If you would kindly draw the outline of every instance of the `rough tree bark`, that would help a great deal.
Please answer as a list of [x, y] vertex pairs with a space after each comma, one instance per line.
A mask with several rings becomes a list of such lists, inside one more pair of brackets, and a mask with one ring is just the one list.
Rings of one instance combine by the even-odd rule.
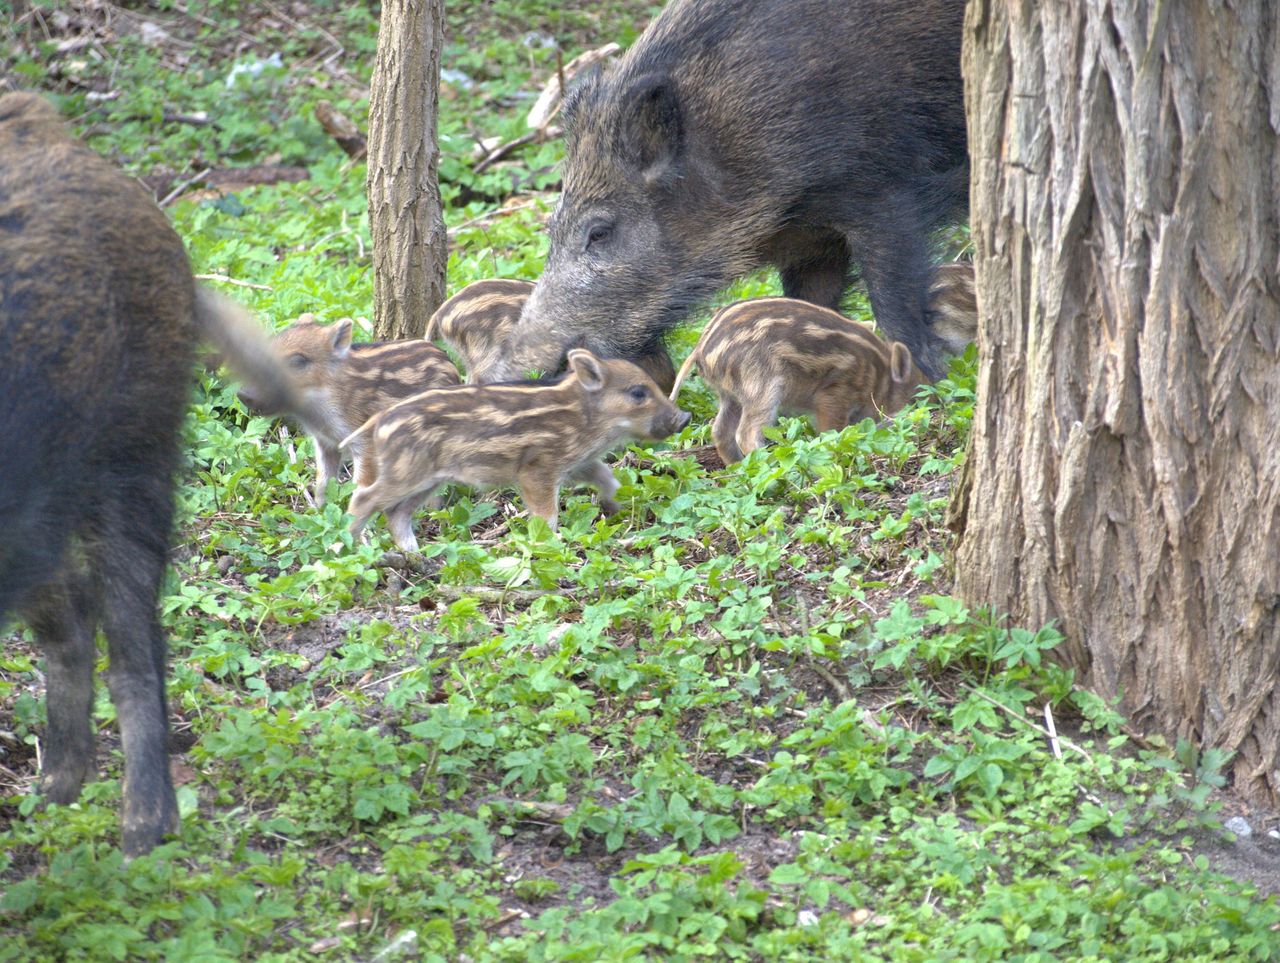
[[377, 52], [371, 87], [367, 185], [370, 226], [373, 244], [375, 336], [381, 339], [421, 337], [432, 313], [444, 299], [447, 241], [439, 194], [437, 128], [439, 71], [443, 36], [443, 0], [383, 0]]
[[978, 405], [965, 477], [957, 494], [959, 591], [970, 601], [989, 603], [1031, 627], [1056, 619], [1067, 639], [1060, 654], [1086, 684], [1108, 698], [1123, 693], [1122, 707], [1139, 726], [1235, 750], [1235, 784], [1253, 797], [1275, 799], [1280, 788], [1280, 289], [1277, 263], [1280, 228], [1280, 5], [1273, 0], [1180, 3], [1167, 0], [970, 0], [965, 28], [964, 63], [972, 159], [971, 207], [981, 321]]

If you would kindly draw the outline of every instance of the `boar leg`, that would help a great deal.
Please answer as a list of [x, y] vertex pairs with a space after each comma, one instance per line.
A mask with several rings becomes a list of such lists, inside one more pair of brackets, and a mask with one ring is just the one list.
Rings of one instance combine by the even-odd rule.
[[341, 468], [342, 460], [340, 451], [336, 446], [326, 443], [317, 437], [313, 436], [316, 453], [316, 474], [314, 496], [317, 507], [323, 507], [326, 499], [326, 492], [328, 481], [332, 478], [338, 477]]
[[848, 393], [830, 389], [819, 394], [815, 406], [815, 428], [818, 433], [842, 429], [850, 424], [850, 413], [853, 409], [852, 399], [848, 397]]
[[381, 482], [376, 481], [366, 486], [362, 485], [353, 494], [348, 504], [347, 512], [353, 519], [349, 530], [353, 536], [358, 537], [370, 518], [381, 509], [386, 500], [383, 495]]
[[137, 480], [131, 489], [121, 482], [121, 495], [107, 506], [105, 522], [94, 565], [103, 585], [103, 620], [109, 655], [109, 684], [119, 723], [125, 761], [123, 824], [123, 849], [127, 857], [144, 853], [178, 827], [178, 811], [170, 774], [167, 748], [168, 722], [165, 688], [165, 640], [157, 613], [157, 599], [166, 561], [172, 509], [167, 472], [160, 472], [158, 478]]
[[546, 465], [535, 463], [522, 470], [517, 483], [526, 506], [530, 513], [544, 519], [553, 532], [558, 529], [558, 510], [559, 484], [553, 469]]
[[742, 413], [734, 437], [743, 457], [767, 443], [762, 429], [776, 423], [783, 392], [781, 385], [769, 385], [764, 394], [747, 400], [742, 403]]
[[792, 248], [787, 263], [780, 265], [780, 274], [784, 295], [838, 311], [843, 296], [850, 283], [850, 250], [844, 238], [834, 233], [824, 233], [819, 236], [809, 236]]
[[602, 460], [596, 460], [575, 470], [571, 476], [573, 480], [596, 487], [600, 494], [600, 505], [603, 512], [609, 516], [621, 510], [621, 506], [613, 497], [621, 486], [611, 469]]
[[877, 327], [886, 339], [900, 341], [907, 345], [920, 368], [933, 381], [941, 373], [935, 350], [935, 342], [927, 322], [930, 269], [923, 219], [917, 214], [918, 200], [904, 192], [884, 199], [880, 206], [884, 213], [874, 219], [861, 244], [855, 243], [854, 250], [862, 269]]
[[722, 461], [727, 465], [742, 460], [743, 454], [737, 444], [735, 437], [742, 410], [737, 400], [724, 395], [721, 399], [720, 407], [712, 426], [712, 434], [715, 445]]
[[414, 516], [420, 506], [425, 502], [433, 509], [439, 506], [438, 488], [428, 488], [400, 501], [385, 512], [389, 530], [397, 547], [406, 552], [417, 552], [419, 547], [414, 528]]
[[47, 685], [47, 726], [41, 790], [51, 802], [69, 804], [77, 799], [83, 783], [92, 771], [94, 759], [94, 740], [91, 722], [93, 698], [93, 672], [96, 652], [94, 642], [98, 611], [96, 595], [81, 577], [69, 574], [61, 584], [49, 584], [31, 593], [37, 601], [21, 613], [34, 635], [46, 659]]

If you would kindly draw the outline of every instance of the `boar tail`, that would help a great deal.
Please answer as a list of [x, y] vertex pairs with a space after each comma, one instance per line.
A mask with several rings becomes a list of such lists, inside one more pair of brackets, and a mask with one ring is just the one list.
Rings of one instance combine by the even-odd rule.
[[338, 447], [341, 450], [345, 450], [361, 436], [371, 429], [377, 419], [377, 414], [367, 420], [364, 424], [339, 442]]
[[240, 380], [255, 391], [257, 405], [268, 411], [287, 411], [297, 416], [305, 423], [324, 423], [323, 415], [313, 411], [297, 390], [289, 374], [272, 349], [265, 332], [243, 307], [233, 300], [203, 286], [196, 285], [195, 318], [202, 335], [216, 350], [220, 358]]
[[681, 366], [676, 375], [673, 387], [668, 398], [674, 403], [678, 397], [682, 384], [697, 361], [699, 352], [696, 347], [689, 355]]

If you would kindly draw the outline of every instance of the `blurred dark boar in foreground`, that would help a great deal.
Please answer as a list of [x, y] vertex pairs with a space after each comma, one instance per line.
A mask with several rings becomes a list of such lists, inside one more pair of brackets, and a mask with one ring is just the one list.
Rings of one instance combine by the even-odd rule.
[[628, 439], [659, 440], [684, 428], [690, 417], [667, 400], [644, 371], [627, 361], [598, 359], [585, 349], [569, 351], [567, 374], [559, 380], [463, 386], [426, 392], [382, 412], [343, 443], [344, 447], [361, 436], [366, 451], [348, 511], [353, 517], [352, 532], [357, 534], [377, 511], [385, 511], [396, 546], [409, 552], [419, 547], [413, 529], [413, 512], [451, 481], [482, 488], [518, 486], [529, 511], [557, 527], [559, 489], [565, 481], [581, 481], [598, 488], [605, 512], [617, 511], [613, 496], [620, 485], [600, 456]]
[[[525, 280], [488, 279], [469, 284], [444, 303], [430, 319], [425, 337], [431, 340], [442, 340], [462, 357], [466, 370], [466, 380], [468, 384], [485, 383], [501, 379], [494, 377], [507, 342], [511, 339], [534, 284]], [[669, 392], [674, 380], [674, 367], [665, 346], [659, 341], [632, 360], [651, 376], [664, 393]]]
[[672, 394], [673, 402], [689, 370], [697, 364], [701, 378], [715, 390], [721, 405], [711, 431], [719, 454], [726, 464], [737, 461], [765, 443], [763, 428], [775, 424], [778, 414], [813, 414], [818, 432], [842, 428], [865, 418], [892, 414], [905, 406], [925, 379], [905, 345], [899, 342], [886, 343], [867, 327], [827, 309], [793, 299], [770, 297], [735, 303], [718, 311], [704, 330], [699, 342], [679, 371]]
[[178, 824], [178, 812], [168, 765], [164, 635], [157, 617], [157, 596], [168, 552], [180, 429], [193, 376], [194, 347], [202, 334], [242, 373], [267, 386], [260, 393], [273, 404], [292, 408], [296, 401], [285, 373], [271, 356], [265, 336], [234, 304], [195, 286], [182, 242], [143, 189], [69, 134], [51, 104], [32, 94], [0, 96], [0, 460], [0, 619], [14, 611], [26, 621], [45, 654], [48, 689], [42, 792], [55, 803], [71, 803], [95, 765], [91, 718], [96, 631], [101, 625], [109, 645], [109, 678], [125, 755], [123, 847], [128, 856], [146, 852]]
[[[457, 368], [445, 353], [426, 340], [414, 339], [353, 345], [353, 320], [346, 317], [330, 325], [319, 325], [312, 314], [305, 314], [276, 335], [271, 344], [276, 355], [288, 369], [296, 389], [321, 418], [304, 421], [303, 426], [312, 437], [316, 452], [315, 502], [324, 505], [328, 480], [338, 475], [342, 462], [339, 443], [377, 413], [421, 391], [460, 384]], [[245, 386], [238, 395], [250, 407], [276, 413], [260, 403], [255, 386]], [[358, 469], [362, 449], [357, 444], [351, 450]]]
[[567, 141], [561, 201], [549, 224], [551, 245], [546, 267], [494, 377], [513, 377], [531, 368], [553, 371], [568, 348], [579, 344], [599, 354], [634, 359], [652, 350], [662, 334], [727, 283], [764, 264], [778, 267], [786, 295], [836, 309], [858, 265], [880, 329], [905, 344], [927, 374], [937, 377], [943, 364], [926, 316], [930, 276], [928, 237], [934, 227], [964, 208], [967, 195], [966, 131], [959, 59], [964, 0], [672, 0], [611, 72], [588, 77], [571, 92], [563, 109]]

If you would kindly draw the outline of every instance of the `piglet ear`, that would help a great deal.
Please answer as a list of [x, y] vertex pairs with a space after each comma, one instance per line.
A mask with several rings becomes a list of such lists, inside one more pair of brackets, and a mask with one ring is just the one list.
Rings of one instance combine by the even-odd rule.
[[599, 359], [590, 352], [584, 349], [575, 349], [568, 352], [567, 359], [569, 368], [577, 377], [579, 381], [588, 392], [595, 392], [602, 390], [605, 384], [605, 373]]
[[909, 348], [901, 342], [895, 342], [891, 344], [890, 355], [890, 372], [893, 383], [904, 384], [911, 378], [914, 361]]
[[620, 146], [623, 156], [638, 168], [645, 181], [651, 184], [668, 183], [679, 175], [679, 162], [683, 154], [685, 133], [682, 107], [672, 77], [654, 74], [641, 77], [623, 96], [620, 123]]
[[349, 352], [351, 344], [353, 331], [353, 322], [351, 318], [343, 318], [334, 324], [331, 343], [334, 354], [340, 357], [344, 356]]

